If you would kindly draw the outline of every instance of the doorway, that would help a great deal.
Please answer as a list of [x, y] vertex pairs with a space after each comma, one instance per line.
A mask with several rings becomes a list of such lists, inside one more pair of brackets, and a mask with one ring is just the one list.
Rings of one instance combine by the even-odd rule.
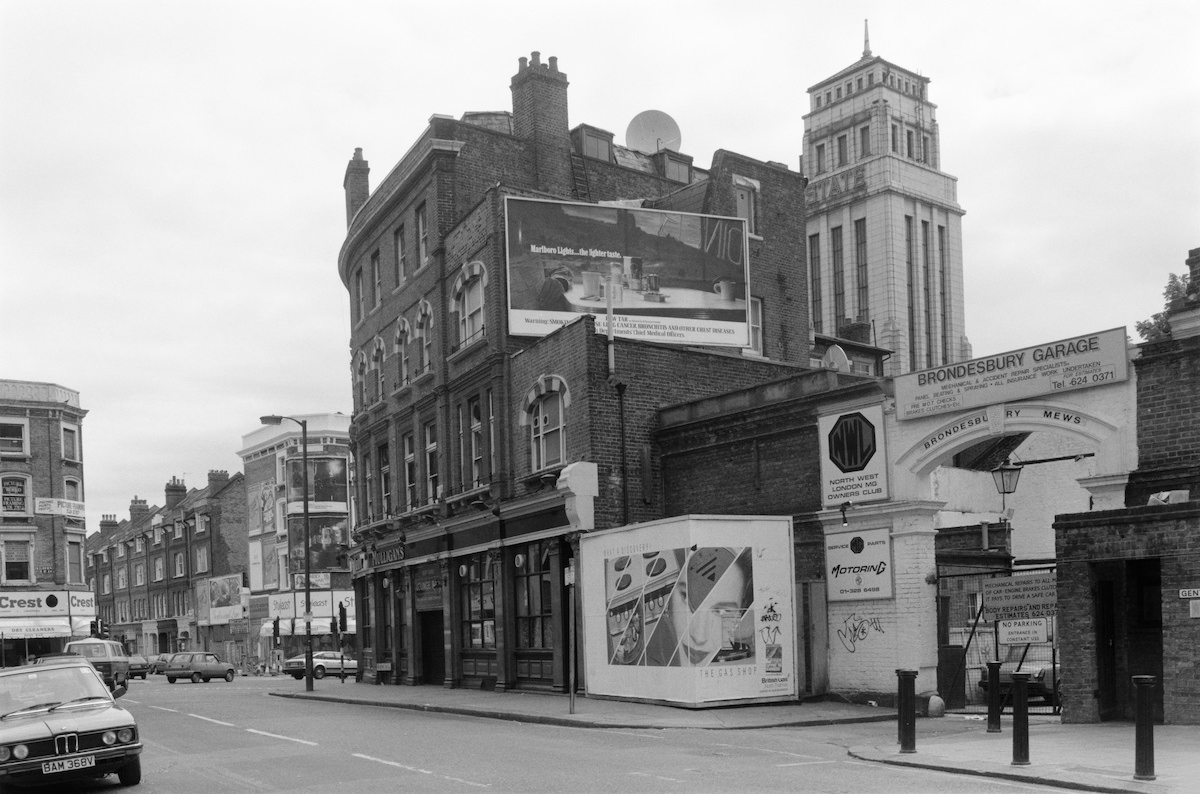
[[442, 684], [445, 679], [445, 646], [443, 613], [439, 610], [419, 612], [420, 645], [422, 680], [424, 684]]

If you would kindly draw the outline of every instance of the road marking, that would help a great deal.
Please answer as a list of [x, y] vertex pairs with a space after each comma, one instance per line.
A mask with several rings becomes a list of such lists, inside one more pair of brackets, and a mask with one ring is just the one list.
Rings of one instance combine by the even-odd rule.
[[319, 746], [318, 743], [287, 736], [276, 734], [254, 729], [244, 729], [248, 732], [264, 736], [293, 742], [311, 746]]
[[188, 713], [187, 716], [227, 727], [235, 727], [234, 723], [229, 723], [200, 715]]
[[812, 761], [808, 761], [776, 764], [775, 767], [789, 767], [811, 765], [837, 763], [833, 760], [816, 760]]
[[635, 776], [645, 777], [657, 780], [672, 782], [685, 782], [684, 780], [642, 772], [631, 772], [630, 775]]
[[352, 757], [374, 762], [405, 770], [422, 774], [434, 776], [449, 781], [456, 782], [478, 787], [490, 787], [490, 784], [471, 781], [456, 777], [438, 774], [430, 770], [423, 769], [388, 760], [357, 753], [353, 753]]
[[158, 706], [152, 705], [148, 707], [155, 709], [164, 711], [172, 713], [181, 713], [180, 711], [175, 709]]
[[727, 747], [733, 749], [750, 750], [758, 752], [783, 755], [797, 758], [814, 759], [804, 763], [825, 763], [825, 759], [808, 754], [802, 754], [789, 751], [785, 751], [751, 746], [744, 746], [722, 743], [718, 743], [714, 746], [723, 747]]

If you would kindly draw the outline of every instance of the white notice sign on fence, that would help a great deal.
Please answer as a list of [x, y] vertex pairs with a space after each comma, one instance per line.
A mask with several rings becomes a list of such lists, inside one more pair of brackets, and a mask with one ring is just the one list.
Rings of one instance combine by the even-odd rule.
[[1056, 576], [1053, 572], [1028, 575], [1016, 575], [1005, 578], [997, 578], [984, 581], [984, 615], [986, 620], [1025, 620], [1043, 617], [1055, 617], [1057, 613], [1057, 597]]

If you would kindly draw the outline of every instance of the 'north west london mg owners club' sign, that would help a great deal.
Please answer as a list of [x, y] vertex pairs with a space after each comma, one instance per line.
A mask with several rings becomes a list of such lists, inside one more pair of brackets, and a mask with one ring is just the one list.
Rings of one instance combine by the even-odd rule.
[[821, 460], [822, 502], [824, 507], [836, 507], [848, 502], [856, 503], [885, 500], [889, 497], [884, 439], [883, 410], [882, 405], [871, 405], [818, 418]]

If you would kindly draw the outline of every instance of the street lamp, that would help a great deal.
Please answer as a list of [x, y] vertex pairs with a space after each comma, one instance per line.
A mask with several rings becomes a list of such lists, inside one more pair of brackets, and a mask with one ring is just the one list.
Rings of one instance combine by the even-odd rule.
[[1023, 467], [1022, 465], [1014, 465], [1007, 459], [1001, 464], [991, 471], [998, 492], [1002, 495], [1011, 494], [1016, 491], [1018, 480]]
[[288, 416], [271, 415], [260, 417], [263, 425], [280, 425], [284, 418], [297, 423], [301, 429], [302, 463], [303, 479], [303, 518], [304, 574], [305, 610], [304, 614], [305, 632], [305, 687], [308, 692], [313, 691], [313, 662], [311, 620], [311, 564], [309, 510], [309, 476], [307, 450], [307, 421]]

